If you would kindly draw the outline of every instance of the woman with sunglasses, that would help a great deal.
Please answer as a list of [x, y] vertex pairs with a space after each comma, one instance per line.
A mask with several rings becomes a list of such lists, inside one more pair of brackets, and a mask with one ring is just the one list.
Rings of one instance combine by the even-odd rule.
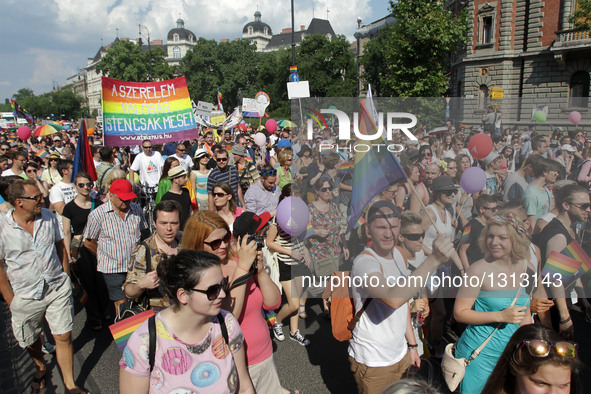
[[44, 181], [40, 179], [38, 175], [39, 171], [39, 167], [36, 163], [31, 161], [26, 163], [23, 167], [25, 174], [27, 178], [35, 181], [38, 187], [44, 198], [47, 198], [49, 195], [49, 185]]
[[74, 199], [64, 206], [63, 215], [64, 244], [70, 261], [75, 262], [73, 270], [89, 299], [85, 306], [87, 317], [86, 325], [96, 331], [102, 330], [102, 324], [109, 301], [106, 295], [107, 290], [102, 279], [101, 274], [97, 272], [97, 257], [82, 245], [83, 232], [88, 220], [89, 213], [103, 203], [99, 200], [91, 197], [93, 182], [89, 174], [80, 171], [75, 176], [74, 186], [78, 194]]
[[277, 171], [277, 185], [281, 190], [286, 185], [293, 182], [294, 179], [292, 174], [290, 168], [293, 162], [293, 152], [289, 149], [285, 149], [278, 153], [279, 168], [278, 166]]
[[161, 176], [158, 185], [158, 189], [155, 201], [156, 204], [160, 202], [163, 196], [169, 191], [172, 186], [172, 181], [168, 177], [168, 171], [172, 168], [179, 166], [180, 164], [179, 160], [176, 157], [170, 156], [166, 158], [163, 166]]
[[[490, 338], [478, 356], [474, 358], [466, 368], [466, 374], [460, 385], [460, 390], [463, 394], [472, 393], [480, 393], [485, 383], [514, 332], [522, 325], [531, 323], [529, 305], [531, 290], [534, 281], [531, 276], [536, 275], [536, 269], [530, 261], [530, 242], [525, 226], [511, 214], [505, 216], [493, 216], [487, 223], [480, 238], [481, 249], [485, 252], [485, 258], [471, 264], [466, 273], [468, 278], [485, 277], [492, 279], [476, 282], [479, 284], [464, 282], [457, 295], [454, 308], [454, 316], [457, 322], [468, 325], [455, 346], [455, 357], [471, 358], [474, 351]], [[506, 279], [514, 277], [519, 280]]]
[[[202, 393], [255, 393], [245, 363], [244, 339], [239, 324], [231, 313], [222, 310], [222, 303], [226, 294], [228, 277], [224, 277], [218, 256], [202, 251], [182, 250], [175, 256], [161, 261], [156, 269], [162, 287], [169, 298], [170, 306], [156, 315], [156, 345], [153, 371], [149, 370], [149, 336], [148, 321], [144, 322], [129, 338], [120, 363], [120, 393], [179, 392], [179, 387], [194, 387]], [[223, 334], [224, 327], [227, 334]]]
[[214, 254], [220, 258], [223, 275], [228, 277], [230, 285], [228, 295], [224, 301], [223, 308], [233, 313], [238, 319], [244, 335], [247, 365], [256, 391], [263, 393], [278, 393], [281, 388], [272, 357], [273, 349], [266, 322], [261, 312], [262, 309], [273, 310], [279, 307], [281, 298], [278, 287], [273, 283], [263, 265], [262, 251], [257, 250], [257, 242], [250, 240], [250, 235], [260, 236], [266, 229], [270, 214], [255, 215], [250, 212], [245, 212], [234, 222], [234, 236], [237, 242], [235, 256], [228, 256], [228, 250], [232, 235], [227, 224], [217, 213], [210, 211], [197, 211], [187, 222], [181, 244], [182, 249], [201, 250]]
[[207, 182], [211, 169], [207, 167], [211, 157], [205, 149], [200, 148], [195, 152], [194, 159], [194, 165], [192, 173], [190, 174], [195, 176], [195, 192], [199, 210], [205, 210], [209, 209], [208, 204]]
[[243, 210], [241, 207], [237, 207], [236, 199], [233, 190], [229, 184], [222, 182], [215, 184], [212, 194], [216, 211], [225, 221], [228, 225], [231, 233], [233, 230], [233, 224], [237, 217], [241, 215]]
[[54, 187], [52, 186], [61, 181], [62, 177], [57, 169], [57, 165], [60, 159], [60, 155], [57, 153], [51, 153], [48, 158], [48, 166], [46, 170], [44, 170], [41, 176], [41, 180], [45, 181], [49, 186], [49, 188]]
[[576, 343], [564, 340], [561, 336], [551, 329], [541, 325], [525, 325], [516, 330], [504, 350], [500, 358], [483, 389], [482, 394], [501, 394], [524, 393], [533, 394], [540, 393], [573, 394], [578, 393], [578, 374], [580, 363], [577, 357], [578, 347]]

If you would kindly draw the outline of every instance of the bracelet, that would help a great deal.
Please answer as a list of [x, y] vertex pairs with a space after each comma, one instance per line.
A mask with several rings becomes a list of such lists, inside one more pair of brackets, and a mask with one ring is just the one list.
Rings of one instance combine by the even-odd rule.
[[408, 344], [408, 348], [411, 349], [416, 349], [414, 350], [418, 349], [418, 344]]
[[562, 320], [558, 323], [562, 324], [566, 324], [570, 322], [571, 322], [572, 319], [570, 315], [567, 319], [563, 320]]
[[239, 265], [237, 265], [237, 269], [238, 268], [246, 272], [250, 272], [250, 270], [244, 268]]

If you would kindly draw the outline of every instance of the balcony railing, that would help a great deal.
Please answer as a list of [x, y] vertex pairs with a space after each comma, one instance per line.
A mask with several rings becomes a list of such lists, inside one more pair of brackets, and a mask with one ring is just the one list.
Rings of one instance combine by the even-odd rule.
[[591, 32], [588, 30], [581, 30], [569, 29], [569, 30], [556, 31], [556, 41], [553, 48], [558, 49], [587, 47], [591, 47]]

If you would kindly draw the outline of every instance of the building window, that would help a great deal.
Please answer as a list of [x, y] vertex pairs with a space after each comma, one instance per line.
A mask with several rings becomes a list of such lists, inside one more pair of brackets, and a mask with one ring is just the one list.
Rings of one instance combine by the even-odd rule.
[[248, 34], [253, 34], [253, 28], [254, 27], [250, 26], [248, 28]]
[[578, 71], [573, 74], [571, 78], [570, 85], [570, 106], [575, 107], [588, 107], [588, 102], [590, 86], [590, 74], [585, 71]]
[[173, 49], [173, 58], [181, 58], [181, 51], [180, 47], [176, 46]]
[[488, 105], [488, 102], [489, 90], [488, 86], [483, 84], [484, 85], [480, 85], [479, 92], [479, 109], [486, 109]]
[[268, 29], [266, 26], [264, 29], [264, 35], [268, 35]]
[[179, 40], [179, 36], [176, 32], [173, 36], [173, 40], [174, 42], [178, 42]]
[[492, 43], [493, 35], [493, 17], [491, 16], [487, 16], [482, 18], [482, 42], [483, 44], [487, 44]]
[[192, 44], [194, 41], [194, 36], [193, 35], [189, 35], [189, 40]]

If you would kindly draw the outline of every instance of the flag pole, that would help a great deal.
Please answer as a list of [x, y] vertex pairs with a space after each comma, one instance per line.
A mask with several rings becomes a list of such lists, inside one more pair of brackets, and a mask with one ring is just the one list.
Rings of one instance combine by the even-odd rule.
[[[426, 207], [421, 199], [419, 199], [416, 195], [417, 193], [412, 182], [408, 177], [407, 179], [408, 185], [409, 185], [412, 191], [413, 196], [417, 199], [422, 207], [422, 211], [426, 211]], [[427, 215], [437, 234], [438, 235], [440, 234], [431, 216], [430, 216], [427, 211]]]

